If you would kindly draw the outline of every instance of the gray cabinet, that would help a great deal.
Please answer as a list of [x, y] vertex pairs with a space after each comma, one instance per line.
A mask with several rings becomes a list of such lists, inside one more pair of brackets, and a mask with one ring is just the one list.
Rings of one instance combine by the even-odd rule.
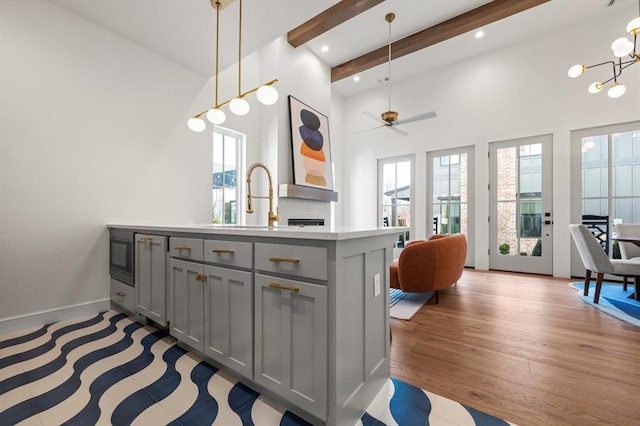
[[179, 340], [199, 350], [204, 352], [204, 307], [203, 298], [204, 290], [203, 286], [204, 268], [203, 264], [171, 258], [169, 263], [170, 289], [170, 334]]
[[327, 415], [327, 293], [327, 286], [297, 281], [259, 274], [255, 274], [255, 362], [254, 381], [262, 385], [323, 420]]
[[150, 319], [164, 326], [167, 326], [167, 236], [136, 234], [135, 241], [135, 271], [136, 311]]
[[111, 278], [110, 281], [110, 298], [112, 302], [116, 303], [120, 307], [131, 313], [135, 312], [135, 298], [134, 287], [133, 287]]
[[205, 279], [204, 286], [204, 299], [205, 354], [215, 360], [248, 378], [252, 380], [253, 361], [253, 281], [251, 272], [215, 266], [205, 265], [204, 270]]
[[[252, 244], [226, 241], [205, 241], [198, 239], [171, 237], [170, 242], [170, 256], [200, 260], [197, 262], [184, 260], [171, 257], [170, 262], [170, 333], [180, 341], [204, 353], [212, 359], [249, 379], [253, 377], [253, 272], [229, 268], [225, 266], [252, 265]], [[200, 263], [204, 261], [221, 264], [219, 266]]]

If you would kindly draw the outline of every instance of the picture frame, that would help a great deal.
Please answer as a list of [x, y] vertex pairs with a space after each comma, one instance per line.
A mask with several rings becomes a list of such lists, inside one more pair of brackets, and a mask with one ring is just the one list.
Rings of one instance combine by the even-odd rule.
[[334, 189], [328, 117], [290, 95], [289, 96], [289, 103], [294, 184], [332, 191]]

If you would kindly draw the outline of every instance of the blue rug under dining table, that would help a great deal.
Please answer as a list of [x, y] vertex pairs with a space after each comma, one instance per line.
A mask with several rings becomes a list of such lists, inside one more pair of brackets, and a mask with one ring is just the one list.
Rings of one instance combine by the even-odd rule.
[[640, 302], [630, 297], [634, 292], [634, 284], [629, 284], [625, 292], [621, 283], [603, 282], [598, 305], [593, 302], [593, 297], [595, 293], [595, 282], [590, 283], [588, 296], [583, 296], [584, 282], [574, 282], [569, 285], [579, 291], [578, 295], [587, 303], [597, 308], [606, 313], [626, 322], [640, 327]]

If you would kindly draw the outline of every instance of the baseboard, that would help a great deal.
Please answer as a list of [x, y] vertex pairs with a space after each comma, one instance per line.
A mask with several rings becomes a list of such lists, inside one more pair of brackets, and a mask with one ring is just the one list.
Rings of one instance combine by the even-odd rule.
[[31, 328], [40, 327], [44, 325], [99, 313], [110, 309], [110, 299], [106, 298], [100, 300], [43, 311], [36, 312], [24, 315], [5, 318], [0, 318], [0, 335]]

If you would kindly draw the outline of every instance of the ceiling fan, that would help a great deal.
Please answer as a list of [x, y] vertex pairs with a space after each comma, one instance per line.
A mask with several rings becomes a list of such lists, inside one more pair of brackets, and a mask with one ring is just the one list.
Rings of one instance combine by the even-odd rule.
[[433, 111], [424, 113], [413, 116], [406, 119], [398, 120], [398, 113], [391, 110], [391, 36], [391, 24], [395, 18], [395, 13], [389, 13], [385, 16], [385, 20], [389, 25], [388, 61], [388, 77], [386, 78], [389, 89], [388, 102], [389, 102], [388, 111], [384, 112], [379, 116], [369, 112], [362, 112], [362, 114], [380, 123], [381, 125], [377, 127], [358, 132], [359, 133], [384, 127], [386, 127], [404, 136], [410, 134], [397, 126], [399, 125], [436, 117], [438, 115]]

